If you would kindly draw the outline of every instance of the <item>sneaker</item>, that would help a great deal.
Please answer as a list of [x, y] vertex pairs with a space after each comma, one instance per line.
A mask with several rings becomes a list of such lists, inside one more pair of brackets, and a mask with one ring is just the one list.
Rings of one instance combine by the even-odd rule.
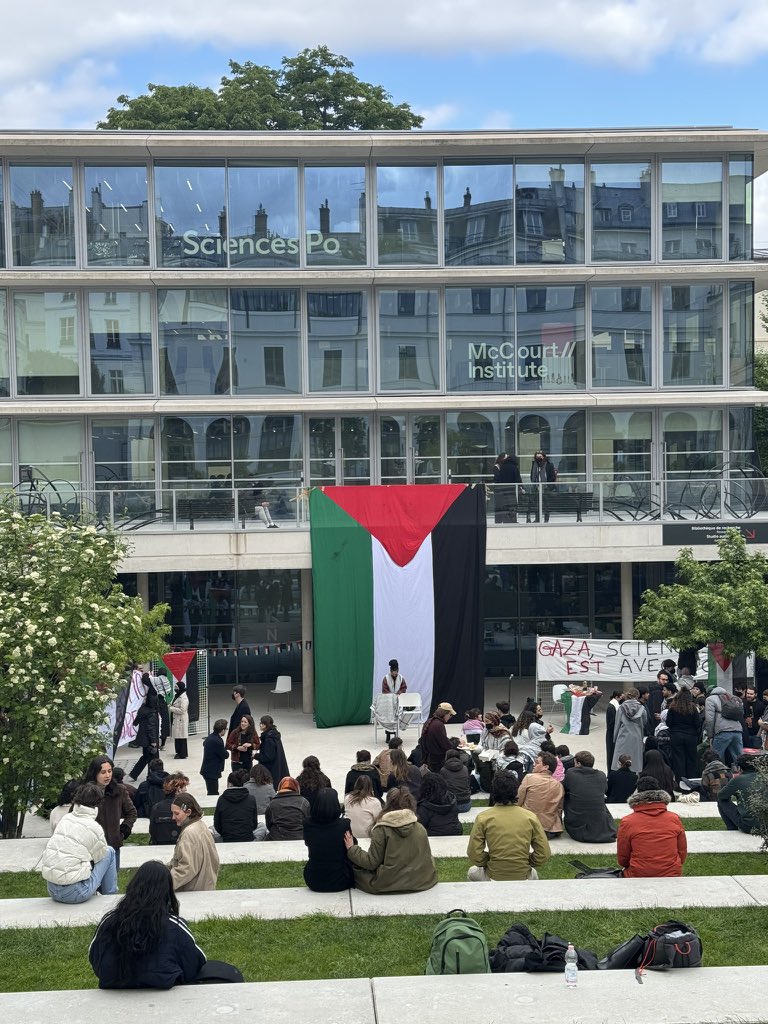
[[273, 523], [269, 525], [268, 528], [278, 528], [278, 525], [275, 523]]

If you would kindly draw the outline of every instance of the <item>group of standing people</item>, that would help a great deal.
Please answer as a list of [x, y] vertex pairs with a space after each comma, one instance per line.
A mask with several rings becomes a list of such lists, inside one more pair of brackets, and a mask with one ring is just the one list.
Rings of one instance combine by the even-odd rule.
[[[506, 453], [500, 453], [492, 467], [495, 516], [495, 523], [516, 523], [518, 519], [518, 503], [525, 492], [517, 458]], [[546, 452], [538, 449], [533, 456], [529, 476], [531, 484], [536, 485], [531, 492], [529, 506], [526, 510], [526, 521], [529, 521], [532, 511], [536, 522], [539, 518], [539, 486], [554, 484], [557, 480], [557, 473]], [[546, 486], [541, 486], [541, 507], [545, 523], [549, 520], [550, 512], [549, 494]]]

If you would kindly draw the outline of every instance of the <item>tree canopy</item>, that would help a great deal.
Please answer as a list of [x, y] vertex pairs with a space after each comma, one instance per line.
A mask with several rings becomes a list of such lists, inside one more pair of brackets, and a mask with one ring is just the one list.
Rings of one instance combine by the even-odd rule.
[[107, 710], [124, 682], [126, 666], [133, 660], [144, 661], [165, 653], [165, 604], [145, 612], [139, 597], [128, 597], [114, 579], [126, 545], [115, 532], [67, 521], [59, 516], [23, 515], [9, 503], [0, 504], [0, 695], [0, 799], [4, 837], [14, 837], [28, 808], [54, 802], [65, 780], [81, 777], [90, 758], [108, 747]]
[[230, 76], [223, 76], [218, 91], [192, 84], [180, 86], [148, 84], [148, 93], [132, 98], [124, 94], [117, 98], [118, 107], [111, 107], [103, 121], [97, 122], [98, 129], [139, 130], [219, 130], [251, 131], [272, 130], [374, 130], [378, 129], [405, 130], [422, 126], [423, 117], [413, 112], [407, 103], [396, 104], [382, 86], [363, 82], [353, 72], [353, 63], [346, 57], [332, 53], [325, 45], [283, 58], [278, 69], [252, 63], [229, 61]]
[[768, 657], [768, 559], [759, 551], [749, 552], [740, 530], [730, 528], [718, 544], [720, 561], [700, 562], [695, 559], [690, 548], [682, 549], [676, 562], [678, 582], [643, 592], [640, 612], [634, 626], [634, 635], [641, 640], [664, 640], [679, 650], [719, 642], [723, 644], [725, 654], [731, 658], [754, 651], [762, 657]]

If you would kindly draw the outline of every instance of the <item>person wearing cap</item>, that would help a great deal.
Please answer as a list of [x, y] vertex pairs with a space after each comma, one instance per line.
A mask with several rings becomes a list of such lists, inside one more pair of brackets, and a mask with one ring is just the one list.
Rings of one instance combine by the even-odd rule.
[[398, 659], [391, 659], [389, 662], [389, 673], [382, 679], [381, 690], [381, 694], [393, 694], [398, 695], [406, 693], [407, 689], [406, 681], [400, 673]]
[[441, 702], [424, 724], [421, 735], [421, 748], [430, 771], [439, 773], [444, 763], [446, 751], [454, 748], [447, 737], [446, 722], [457, 714], [451, 704], [447, 702]]

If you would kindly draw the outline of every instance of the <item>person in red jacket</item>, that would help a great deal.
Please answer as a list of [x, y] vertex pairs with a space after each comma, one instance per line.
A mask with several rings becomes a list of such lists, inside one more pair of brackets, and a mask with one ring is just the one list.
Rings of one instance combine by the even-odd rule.
[[682, 875], [682, 866], [687, 856], [687, 844], [685, 832], [679, 815], [668, 811], [669, 795], [658, 787], [657, 780], [643, 776], [638, 780], [637, 791], [627, 799], [633, 812], [620, 820], [617, 839], [617, 861], [624, 870], [624, 877], [666, 877]]

